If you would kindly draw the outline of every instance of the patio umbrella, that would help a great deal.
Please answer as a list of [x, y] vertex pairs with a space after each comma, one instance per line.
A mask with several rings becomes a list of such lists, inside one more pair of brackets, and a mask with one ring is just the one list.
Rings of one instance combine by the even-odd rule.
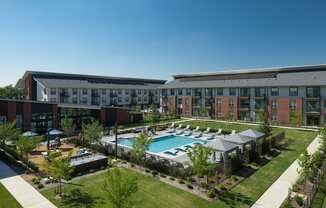
[[52, 130], [48, 132], [48, 135], [52, 136], [56, 136], [61, 135], [64, 133], [61, 131], [56, 129], [52, 129]]
[[31, 137], [39, 135], [38, 134], [34, 132], [30, 131], [26, 131], [28, 132], [25, 132], [21, 135], [24, 137]]

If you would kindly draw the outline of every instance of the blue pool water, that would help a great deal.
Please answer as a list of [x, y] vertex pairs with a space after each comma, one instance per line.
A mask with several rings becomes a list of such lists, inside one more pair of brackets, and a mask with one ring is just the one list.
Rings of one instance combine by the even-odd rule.
[[[183, 136], [167, 135], [169, 136], [158, 137], [160, 138], [155, 138], [151, 144], [149, 146], [149, 150], [147, 151], [155, 153], [161, 152], [174, 148], [189, 144], [195, 142], [199, 142], [203, 143], [203, 141], [201, 140], [191, 138], [189, 137]], [[133, 138], [124, 138], [118, 140], [118, 144], [130, 147], [132, 147], [133, 142]]]

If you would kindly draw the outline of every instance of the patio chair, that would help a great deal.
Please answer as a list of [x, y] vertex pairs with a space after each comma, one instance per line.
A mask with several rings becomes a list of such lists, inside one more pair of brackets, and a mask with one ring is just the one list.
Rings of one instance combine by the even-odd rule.
[[222, 129], [219, 129], [216, 133], [216, 135], [218, 135], [222, 134]]
[[179, 124], [179, 126], [175, 129], [182, 129], [183, 125], [184, 124]]
[[165, 151], [162, 153], [167, 154], [171, 155], [176, 156], [178, 152], [178, 150], [169, 150]]
[[215, 136], [214, 134], [204, 134], [204, 136], [202, 136], [206, 139], [204, 140], [212, 140], [216, 137]]
[[176, 135], [180, 135], [184, 133], [184, 129], [180, 129], [182, 130], [178, 130], [176, 133]]
[[167, 131], [167, 133], [173, 133], [177, 130], [174, 128], [169, 128]]
[[199, 138], [204, 134], [201, 132], [196, 132], [198, 133], [194, 134], [194, 138]]
[[200, 130], [200, 127], [199, 126], [195, 126], [197, 127], [192, 131], [197, 132], [201, 131]]
[[232, 130], [231, 135], [237, 134], [236, 133], [236, 131], [234, 130]]
[[184, 136], [188, 136], [192, 135], [192, 131], [188, 130], [189, 131], [185, 131]]
[[209, 133], [210, 131], [210, 127], [206, 127], [208, 128], [203, 132], [205, 133]]
[[189, 130], [190, 129], [190, 125], [187, 125], [185, 129], [185, 130]]
[[175, 150], [185, 152], [187, 152], [188, 148], [186, 146], [183, 146], [175, 148]]
[[171, 125], [169, 128], [175, 128], [175, 123], [173, 121]]

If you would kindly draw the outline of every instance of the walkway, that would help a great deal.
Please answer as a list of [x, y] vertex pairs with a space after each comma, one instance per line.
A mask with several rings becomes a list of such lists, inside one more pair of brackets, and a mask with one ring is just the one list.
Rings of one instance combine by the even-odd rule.
[[49, 201], [42, 195], [32, 186], [21, 177], [14, 172], [11, 168], [1, 161], [0, 162], [0, 181], [4, 186], [17, 201], [22, 207], [27, 208], [56, 208], [56, 206], [54, 205]]
[[[299, 169], [298, 160], [295, 160], [291, 165], [265, 192], [255, 203], [252, 207], [253, 208], [276, 208], [281, 206], [281, 205], [288, 195], [288, 191], [292, 186], [299, 179], [299, 175], [297, 171]], [[317, 151], [320, 144], [319, 141], [319, 137], [316, 137], [311, 143], [308, 147], [307, 150], [309, 154], [312, 154]]]

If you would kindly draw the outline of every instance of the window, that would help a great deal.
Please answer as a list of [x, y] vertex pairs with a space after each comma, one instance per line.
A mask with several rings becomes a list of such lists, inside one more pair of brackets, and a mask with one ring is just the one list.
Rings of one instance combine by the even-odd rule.
[[129, 95], [130, 93], [130, 91], [129, 90], [125, 90], [125, 95]]
[[234, 106], [234, 100], [233, 99], [229, 99], [229, 108], [233, 108]]
[[119, 103], [122, 102], [122, 98], [120, 97], [118, 97], [118, 101]]
[[290, 100], [290, 102], [289, 106], [290, 110], [294, 111], [295, 109], [296, 111], [296, 100]]
[[183, 93], [182, 89], [178, 89], [178, 95], [183, 95]]
[[106, 97], [102, 97], [102, 104], [106, 104]]
[[125, 102], [128, 103], [129, 103], [129, 97], [125, 97]]
[[56, 98], [50, 98], [50, 102], [56, 103], [56, 101], [57, 103]]
[[144, 90], [143, 93], [145, 95], [147, 95], [147, 90]]
[[250, 93], [250, 88], [240, 88], [240, 97], [249, 97]]
[[194, 96], [196, 96], [201, 97], [202, 95], [202, 89], [194, 89]]
[[265, 88], [255, 88], [255, 96], [258, 97], [262, 97], [266, 95], [265, 90]]
[[210, 88], [205, 88], [205, 96], [209, 96], [208, 97], [212, 96], [212, 89]]
[[175, 93], [174, 89], [170, 89], [170, 95], [173, 96], [175, 95]]
[[0, 116], [0, 124], [3, 124], [7, 122], [7, 120], [6, 116]]
[[82, 97], [81, 102], [83, 104], [87, 104], [88, 102], [88, 101], [87, 97]]
[[221, 99], [217, 99], [216, 104], [217, 102], [216, 110], [217, 112], [221, 112], [222, 106], [222, 100]]
[[145, 97], [143, 98], [144, 102], [147, 102], [147, 97]]
[[279, 96], [279, 88], [275, 87], [272, 87], [271, 90], [271, 96]]
[[138, 102], [141, 102], [142, 101], [140, 96], [139, 98], [138, 96]]
[[77, 104], [77, 97], [73, 97], [72, 100], [73, 104]]
[[277, 109], [277, 104], [276, 100], [272, 100], [271, 105], [272, 110], [273, 109]]
[[320, 88], [318, 87], [307, 87], [306, 95], [307, 97], [311, 97], [315, 98], [316, 97], [320, 97]]
[[271, 114], [271, 119], [272, 121], [276, 121], [277, 119], [277, 112], [273, 111]]
[[106, 89], [102, 89], [102, 91], [101, 89], [102, 95], [106, 95]]
[[56, 89], [55, 88], [51, 88], [50, 93], [52, 95], [56, 95]]
[[83, 95], [87, 95], [88, 94], [87, 89], [83, 88], [85, 89], [82, 89], [82, 93]]
[[77, 95], [77, 89], [75, 88], [72, 89], [72, 94], [75, 95]]
[[186, 94], [187, 96], [191, 96], [191, 89], [187, 88], [189, 89], [186, 89]]
[[229, 88], [229, 95], [232, 96], [236, 96], [236, 88]]
[[216, 95], [219, 96], [223, 96], [223, 88], [217, 88], [216, 91]]
[[118, 91], [118, 95], [121, 95], [122, 94], [122, 90], [120, 88]]
[[298, 88], [296, 87], [290, 87], [289, 90], [289, 96], [298, 96]]
[[141, 92], [141, 90], [137, 90], [137, 94], [139, 95], [143, 94]]

